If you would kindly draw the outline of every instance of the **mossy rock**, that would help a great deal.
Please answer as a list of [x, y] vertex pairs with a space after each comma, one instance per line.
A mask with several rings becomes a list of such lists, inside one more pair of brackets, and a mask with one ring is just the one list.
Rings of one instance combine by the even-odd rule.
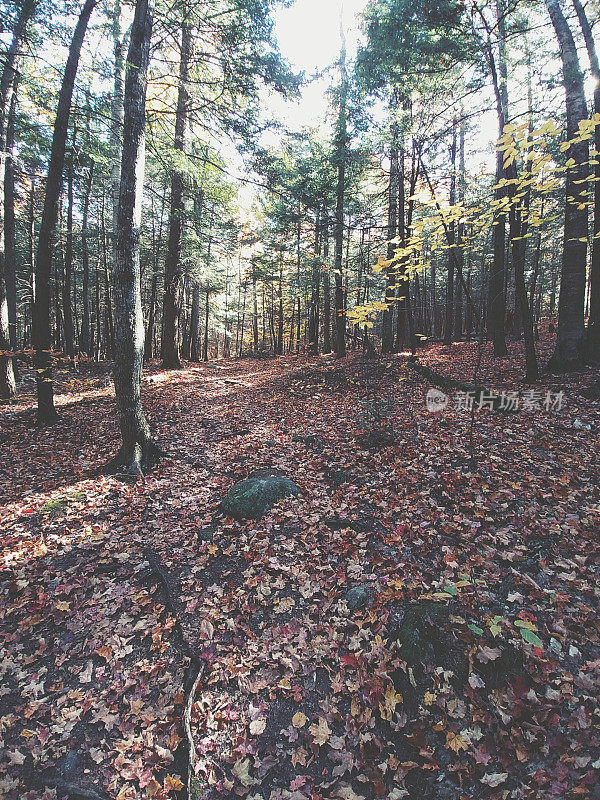
[[85, 492], [75, 491], [65, 495], [59, 496], [45, 503], [40, 509], [40, 513], [49, 516], [54, 516], [67, 508], [71, 504], [84, 502], [86, 498]]
[[431, 671], [438, 666], [451, 671], [453, 675], [451, 682], [457, 688], [463, 687], [468, 677], [468, 660], [452, 632], [447, 627], [451, 612], [449, 607], [444, 604], [433, 601], [424, 601], [408, 607], [396, 631], [392, 636], [396, 641], [400, 658], [406, 662], [406, 668], [399, 668], [393, 673], [392, 677], [396, 690], [402, 694], [407, 712], [412, 715], [416, 714], [425, 692], [431, 685]]
[[346, 601], [349, 611], [352, 612], [366, 607], [373, 601], [373, 587], [369, 584], [362, 584], [349, 589], [346, 595]]
[[296, 496], [301, 492], [294, 482], [288, 478], [261, 470], [247, 479], [235, 485], [221, 502], [220, 507], [225, 514], [237, 520], [250, 519], [259, 519], [271, 510], [275, 504], [287, 497]]

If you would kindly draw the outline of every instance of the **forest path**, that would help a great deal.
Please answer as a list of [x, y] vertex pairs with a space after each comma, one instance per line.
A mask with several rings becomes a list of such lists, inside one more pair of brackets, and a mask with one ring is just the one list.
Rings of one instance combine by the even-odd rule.
[[[303, 800], [307, 798], [490, 798], [512, 788], [523, 797], [595, 796], [599, 758], [595, 712], [600, 657], [596, 582], [599, 545], [598, 406], [580, 396], [581, 377], [543, 380], [539, 392], [566, 390], [563, 410], [476, 414], [474, 465], [469, 452], [469, 414], [457, 409], [453, 398], [444, 412], [430, 413], [424, 405], [425, 382], [404, 367], [404, 356], [369, 361], [353, 355], [342, 361], [301, 356], [267, 361], [227, 361], [166, 374], [152, 366], [143, 386], [145, 402], [157, 438], [171, 455], [136, 487], [90, 473], [113, 454], [118, 439], [110, 388], [102, 371], [61, 386], [61, 424], [46, 431], [31, 429], [32, 398], [1, 408], [3, 471], [1, 606], [0, 791], [7, 799], [51, 797], [41, 786], [80, 782], [113, 798], [168, 797], [179, 788], [180, 763], [172, 761], [180, 740], [185, 658], [166, 596], [145, 558], [150, 547], [180, 593], [182, 631], [211, 669], [199, 688], [192, 716], [200, 796]], [[266, 466], [293, 477], [303, 493], [257, 522], [234, 522], [219, 515], [218, 502], [235, 482]], [[472, 377], [474, 344], [423, 351], [422, 361], [459, 378]], [[523, 390], [514, 362], [484, 359], [481, 380], [499, 390]], [[594, 433], [572, 427], [574, 419], [597, 424]]]

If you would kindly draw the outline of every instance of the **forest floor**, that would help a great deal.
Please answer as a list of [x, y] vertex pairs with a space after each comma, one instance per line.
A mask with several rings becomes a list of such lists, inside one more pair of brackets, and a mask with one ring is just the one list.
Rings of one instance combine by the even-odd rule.
[[[62, 797], [158, 798], [186, 796], [184, 710], [190, 687], [186, 645], [205, 663], [191, 710], [190, 730], [196, 746], [193, 797], [286, 800], [554, 798], [600, 798], [600, 620], [598, 575], [600, 548], [599, 403], [581, 395], [592, 376], [543, 377], [528, 405], [512, 414], [476, 410], [472, 452], [469, 434], [471, 416], [454, 402], [435, 414], [425, 408], [426, 381], [406, 367], [406, 355], [366, 360], [357, 354], [340, 361], [304, 357], [216, 362], [167, 373], [153, 365], [144, 379], [144, 401], [156, 438], [169, 455], [140, 483], [131, 485], [95, 473], [117, 450], [118, 431], [108, 367], [91, 365], [56, 375], [60, 423], [46, 430], [35, 429], [33, 393], [0, 407], [0, 528], [0, 796], [6, 800]], [[218, 512], [218, 503], [234, 483], [263, 468], [278, 469], [297, 483], [302, 495], [284, 501], [259, 522], [236, 522]], [[472, 378], [477, 346], [466, 343], [420, 351], [421, 362], [457, 378]], [[480, 381], [498, 390], [523, 393], [520, 345], [512, 342], [510, 360], [482, 359]], [[565, 392], [561, 410], [543, 408], [546, 392]]]

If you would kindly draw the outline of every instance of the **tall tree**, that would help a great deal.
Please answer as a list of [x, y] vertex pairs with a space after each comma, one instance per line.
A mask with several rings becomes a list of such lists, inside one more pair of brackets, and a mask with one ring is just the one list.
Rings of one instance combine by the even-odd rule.
[[399, 126], [397, 117], [399, 102], [397, 89], [391, 89], [390, 110], [389, 111], [391, 120], [390, 131], [390, 174], [388, 188], [388, 207], [387, 230], [388, 245], [387, 258], [389, 265], [386, 270], [386, 293], [385, 297], [386, 307], [383, 312], [382, 331], [382, 353], [391, 353], [394, 348], [394, 338], [393, 315], [396, 291], [396, 276], [397, 266], [394, 262], [395, 242], [398, 225], [398, 198], [400, 177], [399, 172]]
[[346, 353], [346, 314], [344, 300], [343, 275], [344, 214], [347, 152], [347, 117], [348, 77], [346, 67], [346, 44], [344, 32], [341, 28], [342, 45], [340, 59], [339, 109], [336, 127], [335, 148], [335, 165], [337, 169], [336, 201], [334, 234], [335, 250], [334, 258], [335, 298], [335, 329], [336, 335], [335, 344], [336, 358], [343, 358]]
[[[549, 370], [559, 372], [577, 370], [583, 365], [585, 358], [585, 330], [584, 315], [588, 226], [588, 209], [585, 197], [588, 173], [589, 146], [587, 140], [583, 139], [572, 144], [569, 150], [569, 156], [574, 165], [567, 170], [565, 184], [566, 194], [563, 249], [556, 346], [548, 365]], [[558, 0], [545, 0], [559, 45], [564, 85], [567, 122], [567, 140], [576, 138], [580, 121], [586, 118], [587, 112], [583, 77], [573, 36]]]
[[115, 355], [114, 382], [122, 444], [118, 453], [110, 464], [110, 468], [139, 476], [153, 464], [160, 452], [153, 442], [141, 401], [141, 382], [144, 348], [144, 331], [140, 282], [140, 235], [145, 152], [145, 104], [153, 18], [154, 0], [137, 0], [128, 53], [124, 96], [127, 114], [124, 122], [114, 281], [115, 323]]
[[49, 424], [57, 420], [58, 416], [54, 404], [52, 371], [53, 373], [52, 339], [50, 316], [50, 284], [53, 240], [57, 223], [60, 197], [62, 188], [66, 141], [73, 93], [82, 45], [91, 14], [99, 0], [86, 0], [74, 30], [58, 100], [40, 230], [36, 261], [36, 292], [34, 314], [34, 340], [36, 353], [37, 407], [37, 419], [39, 424]]
[[82, 230], [81, 234], [83, 279], [82, 288], [82, 303], [83, 307], [82, 314], [80, 344], [80, 352], [87, 356], [92, 356], [92, 331], [90, 309], [90, 291], [89, 287], [90, 281], [89, 247], [88, 234], [90, 198], [92, 193], [94, 174], [94, 161], [92, 158], [89, 166], [82, 213]]
[[[444, 338], [444, 345], [450, 345], [453, 340], [455, 289], [455, 263], [458, 257], [457, 253], [458, 249], [456, 245], [456, 224], [453, 220], [449, 225], [449, 253], [447, 273], [445, 315]], [[453, 122], [450, 152], [451, 174], [449, 201], [451, 208], [456, 202], [456, 194], [457, 172], [456, 166], [457, 148], [457, 136], [458, 122], [455, 116]]]
[[[169, 220], [169, 230], [165, 272], [163, 308], [162, 351], [163, 366], [169, 369], [177, 369], [181, 367], [178, 322], [179, 297], [181, 286], [181, 256], [182, 238], [185, 210], [185, 178], [181, 164], [176, 164], [172, 172], [171, 185], [171, 202]], [[184, 154], [186, 142], [190, 99], [189, 94], [189, 75], [192, 56], [192, 31], [188, 22], [184, 20], [181, 27], [181, 36], [178, 93], [175, 125], [174, 148], [177, 153]]]
[[[489, 337], [493, 340], [494, 356], [501, 357], [508, 355], [505, 336], [506, 298], [505, 290], [506, 278], [506, 230], [508, 198], [507, 189], [501, 184], [505, 175], [503, 153], [497, 148], [494, 199], [495, 206], [492, 236], [493, 258], [489, 274], [487, 314], [487, 328]], [[506, 47], [506, 0], [496, 0], [496, 15], [495, 26], [489, 25], [483, 14], [481, 15], [485, 25], [487, 34], [486, 53], [494, 90], [498, 123], [498, 138], [502, 137], [509, 118], [508, 91], [508, 73]], [[492, 28], [495, 27], [497, 35], [497, 55], [494, 51], [491, 35]]]
[[[590, 306], [587, 333], [587, 358], [596, 361], [600, 360], [600, 125], [596, 125], [594, 137], [594, 197], [593, 237], [590, 277]], [[581, 0], [572, 0], [579, 20], [587, 51], [590, 64], [590, 70], [594, 83], [593, 101], [594, 105], [594, 114], [600, 116], [600, 61], [591, 25]]]
[[13, 97], [17, 83], [19, 51], [25, 37], [28, 23], [34, 12], [36, 4], [35, 0], [24, 0], [18, 12], [11, 42], [5, 56], [0, 79], [0, 245], [0, 397], [5, 398], [13, 396], [16, 392], [15, 376], [12, 358], [7, 355], [11, 348], [8, 301], [5, 272], [6, 267], [5, 212], [5, 186], [7, 138]]

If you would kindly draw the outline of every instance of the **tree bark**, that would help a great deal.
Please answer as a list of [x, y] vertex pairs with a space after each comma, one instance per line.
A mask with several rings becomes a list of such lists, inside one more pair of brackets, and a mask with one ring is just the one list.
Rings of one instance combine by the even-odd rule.
[[396, 273], [398, 266], [394, 261], [394, 256], [397, 246], [392, 240], [396, 239], [398, 223], [399, 152], [399, 127], [395, 116], [397, 112], [398, 102], [397, 94], [394, 89], [390, 106], [391, 119], [390, 174], [388, 189], [387, 250], [387, 259], [389, 263], [386, 272], [385, 308], [383, 312], [381, 352], [384, 354], [394, 352], [394, 336], [393, 315], [396, 298]]
[[203, 361], [208, 363], [208, 341], [209, 319], [209, 303], [210, 291], [207, 289], [205, 292], [205, 319], [204, 330], [203, 353]]
[[[596, 125], [594, 137], [595, 162], [594, 169], [594, 200], [593, 239], [590, 278], [590, 306], [587, 333], [586, 349], [588, 360], [593, 361], [600, 361], [600, 125]], [[574, 6], [577, 13], [585, 42], [591, 69], [591, 75], [594, 80], [594, 114], [600, 115], [600, 63], [592, 29], [581, 0], [572, 0]]]
[[318, 355], [319, 345], [318, 341], [319, 327], [320, 280], [320, 275], [322, 267], [321, 256], [321, 232], [320, 209], [316, 213], [315, 228], [315, 250], [311, 274], [311, 298], [309, 312], [308, 343], [308, 355]]
[[2, 157], [0, 161], [0, 398], [8, 398], [16, 395], [16, 387], [13, 360], [8, 354], [11, 349], [9, 310], [9, 302], [6, 283], [5, 190], [6, 159], [4, 155], [7, 148], [7, 140], [10, 116], [17, 84], [19, 50], [26, 34], [27, 26], [35, 10], [36, 0], [24, 0], [18, 14], [11, 42], [5, 56], [0, 79], [0, 153]]
[[70, 359], [75, 357], [75, 335], [72, 300], [73, 268], [73, 205], [74, 201], [73, 184], [73, 164], [75, 140], [76, 135], [74, 130], [67, 174], [67, 215], [64, 264], [64, 278], [62, 288], [62, 305], [65, 339], [65, 352]]
[[[459, 256], [459, 250], [456, 246], [456, 224], [453, 220], [448, 226], [449, 234], [449, 255], [447, 269], [446, 300], [445, 309], [444, 344], [450, 346], [453, 340], [454, 316], [454, 265]], [[458, 123], [455, 116], [453, 123], [452, 134], [452, 141], [450, 149], [451, 177], [449, 200], [451, 208], [456, 204], [456, 184], [457, 172], [456, 167], [457, 145], [457, 131]]]
[[323, 353], [327, 354], [331, 353], [331, 296], [330, 273], [330, 267], [328, 263], [329, 251], [329, 225], [327, 217], [327, 211], [325, 208], [325, 215], [323, 235], [324, 239], [323, 246], [323, 251], [325, 266], [323, 277]]
[[153, 15], [153, 0], [137, 0], [127, 60], [128, 66], [125, 85], [125, 102], [127, 114], [123, 129], [123, 139], [114, 282], [115, 318], [115, 356], [114, 379], [122, 446], [109, 468], [140, 476], [152, 465], [160, 453], [152, 440], [141, 402], [141, 381], [144, 345], [144, 331], [140, 282], [140, 236], [145, 150], [145, 101]]
[[[122, 139], [124, 114], [125, 48], [126, 38], [122, 31], [121, 24], [121, 17], [122, 13], [121, 0], [115, 0], [113, 11], [113, 19], [112, 28], [114, 65], [113, 88], [111, 103], [111, 118], [109, 146], [112, 159], [111, 174], [112, 216], [112, 265], [116, 263], [116, 251], [120, 181]], [[109, 310], [112, 315], [112, 309]]]
[[[558, 324], [556, 346], [547, 368], [555, 373], [581, 369], [585, 360], [585, 325], [584, 318], [588, 225], [588, 206], [582, 193], [585, 189], [588, 172], [589, 146], [586, 140], [571, 145], [568, 154], [576, 164], [566, 172], [566, 198], [563, 252], [558, 310]], [[545, 0], [559, 45], [562, 66], [567, 120], [567, 139], [571, 140], [577, 133], [579, 122], [587, 116], [583, 76], [581, 72], [575, 42], [558, 0]], [[585, 207], [578, 208], [579, 203]]]
[[[185, 211], [185, 179], [181, 169], [175, 168], [171, 178], [171, 202], [169, 220], [169, 231], [164, 283], [162, 333], [162, 352], [163, 366], [168, 369], [178, 369], [182, 367], [179, 346], [178, 315], [177, 311], [181, 286], [181, 250], [183, 226]], [[189, 109], [189, 73], [192, 54], [192, 34], [190, 26], [184, 21], [181, 28], [181, 46], [179, 72], [178, 94], [175, 125], [174, 149], [182, 155], [185, 151]]]
[[[493, 260], [489, 275], [487, 324], [489, 337], [493, 340], [494, 357], [506, 357], [508, 353], [505, 336], [506, 299], [505, 288], [506, 260], [506, 191], [502, 186], [494, 191], [495, 205], [493, 235]], [[488, 46], [488, 60], [493, 81], [498, 121], [499, 137], [503, 135], [505, 126], [508, 122], [508, 105], [505, 14], [505, 0], [497, 0], [498, 56], [498, 65], [495, 59], [491, 43]], [[496, 185], [504, 178], [503, 153], [496, 149]]]
[[[513, 267], [515, 282], [515, 296], [520, 315], [525, 345], [526, 373], [526, 380], [530, 382], [536, 381], [539, 377], [539, 372], [535, 344], [532, 308], [527, 293], [525, 279], [526, 245], [527, 239], [530, 199], [530, 189], [528, 186], [524, 194], [516, 203], [513, 197], [515, 189], [511, 189], [512, 204], [509, 216]], [[533, 124], [531, 94], [531, 84], [529, 80], [528, 102], [529, 122], [529, 132], [533, 131]], [[512, 186], [517, 187], [517, 165], [513, 163], [507, 170], [507, 177], [514, 181]], [[526, 184], [531, 178], [530, 161], [526, 161], [524, 165]]]
[[[5, 232], [5, 269], [9, 327], [9, 341], [11, 350], [15, 352], [18, 346], [17, 325], [16, 243], [15, 202], [14, 151], [15, 127], [15, 120], [17, 101], [17, 93], [18, 75], [15, 79], [15, 84], [8, 121], [6, 145], [6, 169], [4, 189], [5, 220], [4, 224]], [[17, 378], [17, 362], [15, 358], [12, 365]]]
[[66, 142], [72, 97], [81, 49], [91, 14], [99, 0], [86, 0], [77, 23], [71, 43], [58, 101], [39, 237], [36, 261], [35, 337], [37, 394], [38, 407], [37, 418], [39, 424], [49, 424], [57, 420], [58, 416], [54, 406], [52, 374], [52, 343], [50, 317], [50, 284], [53, 240], [56, 228], [64, 165]]
[[[465, 145], [465, 122], [463, 118], [460, 123], [459, 134], [459, 166], [457, 199], [459, 203], [464, 204], [466, 193]], [[459, 279], [456, 283], [456, 288], [454, 306], [454, 335], [456, 340], [461, 341], [463, 332], [463, 299], [462, 284]], [[462, 273], [464, 265], [464, 250], [465, 226], [463, 222], [459, 222], [457, 226], [457, 242], [456, 255], [459, 269]]]
[[90, 197], [92, 190], [94, 171], [94, 160], [90, 164], [86, 192], [84, 199], [82, 219], [82, 256], [83, 278], [82, 293], [83, 311], [81, 328], [80, 347], [80, 351], [88, 357], [92, 355], [92, 335], [90, 315], [90, 291], [89, 286], [90, 280], [89, 257], [88, 228]]
[[334, 274], [335, 280], [335, 309], [336, 357], [341, 358], [345, 356], [346, 352], [345, 334], [346, 330], [346, 314], [344, 306], [344, 298], [342, 268], [344, 236], [345, 175], [346, 171], [347, 143], [347, 104], [348, 82], [346, 67], [346, 50], [345, 39], [342, 32], [342, 49], [340, 59], [341, 82], [340, 87], [340, 105], [337, 123], [336, 140], [335, 148], [336, 152], [335, 159], [337, 171], [335, 226], [334, 238], [335, 242]]

